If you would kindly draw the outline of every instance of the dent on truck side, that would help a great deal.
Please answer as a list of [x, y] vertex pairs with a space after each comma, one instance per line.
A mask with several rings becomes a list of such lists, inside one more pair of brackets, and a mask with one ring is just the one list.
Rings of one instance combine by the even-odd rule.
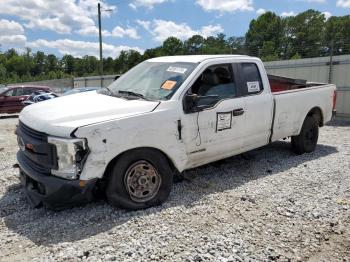
[[138, 148], [153, 148], [158, 150], [167, 156], [177, 170], [182, 171], [186, 168], [188, 159], [186, 153], [184, 142], [179, 138], [178, 125], [179, 115], [174, 107], [172, 109], [159, 107], [156, 111], [122, 119], [114, 120], [106, 122], [89, 125], [80, 128], [75, 132], [75, 136], [87, 138], [90, 152], [80, 177], [83, 180], [88, 180], [94, 178], [102, 178], [108, 164], [116, 157], [125, 152]]

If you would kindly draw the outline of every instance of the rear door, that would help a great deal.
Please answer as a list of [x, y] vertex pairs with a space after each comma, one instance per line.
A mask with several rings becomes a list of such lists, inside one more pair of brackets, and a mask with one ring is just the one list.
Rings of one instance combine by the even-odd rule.
[[246, 125], [242, 127], [244, 131], [243, 150], [246, 151], [268, 144], [271, 132], [273, 113], [273, 97], [270, 92], [268, 84], [263, 78], [264, 74], [266, 75], [262, 68], [259, 68], [259, 65], [253, 62], [245, 62], [237, 64], [239, 72], [239, 85], [242, 93], [242, 97], [244, 97], [245, 111], [245, 117]]

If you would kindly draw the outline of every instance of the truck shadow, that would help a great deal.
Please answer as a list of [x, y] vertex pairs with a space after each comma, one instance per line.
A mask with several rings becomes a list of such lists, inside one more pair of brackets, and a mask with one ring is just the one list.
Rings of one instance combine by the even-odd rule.
[[335, 119], [326, 124], [327, 126], [342, 127], [350, 126], [350, 120], [343, 120]]
[[100, 200], [85, 206], [57, 212], [44, 209], [34, 209], [29, 206], [19, 184], [15, 184], [9, 187], [6, 192], [0, 200], [0, 216], [9, 230], [26, 238], [38, 245], [48, 245], [81, 240], [113, 229], [135, 219], [158, 213], [174, 207], [180, 206], [193, 207], [202, 199], [212, 194], [229, 190], [235, 190], [249, 182], [269, 176], [277, 176], [281, 173], [300, 165], [306, 167], [309, 161], [322, 158], [338, 152], [335, 147], [326, 145], [318, 145], [314, 153], [298, 156], [291, 152], [289, 142], [276, 142], [267, 146], [242, 155], [233, 157], [185, 172], [186, 179], [182, 182], [174, 184], [173, 190], [167, 202], [161, 206], [140, 211], [127, 211], [109, 206], [105, 201]]

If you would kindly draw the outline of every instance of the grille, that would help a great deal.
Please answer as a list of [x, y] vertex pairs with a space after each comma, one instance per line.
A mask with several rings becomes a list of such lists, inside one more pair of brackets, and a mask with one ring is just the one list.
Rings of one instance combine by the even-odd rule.
[[24, 165], [28, 168], [35, 172], [37, 172], [43, 174], [50, 174], [50, 169], [39, 164], [34, 161], [28, 157], [24, 154], [19, 153], [18, 155], [18, 159], [22, 165]]
[[32, 138], [38, 140], [43, 141], [47, 141], [47, 134], [46, 134], [42, 132], [37, 131], [27, 126], [20, 121], [19, 122], [19, 127], [23, 133]]
[[24, 151], [19, 151], [18, 155], [20, 159], [17, 159], [23, 164], [30, 168], [32, 171], [44, 174], [50, 174], [51, 169], [57, 169], [57, 155], [55, 146], [47, 142], [48, 135], [42, 132], [37, 131], [27, 126], [21, 122], [19, 122], [17, 134], [23, 139], [24, 144], [31, 144], [30, 148], [26, 147]]

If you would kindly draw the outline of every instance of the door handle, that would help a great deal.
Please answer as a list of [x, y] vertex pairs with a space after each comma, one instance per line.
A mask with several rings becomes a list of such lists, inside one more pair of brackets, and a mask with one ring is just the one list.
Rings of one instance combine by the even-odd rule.
[[233, 110], [233, 116], [239, 116], [244, 114], [244, 110], [241, 108], [239, 109], [237, 109]]

